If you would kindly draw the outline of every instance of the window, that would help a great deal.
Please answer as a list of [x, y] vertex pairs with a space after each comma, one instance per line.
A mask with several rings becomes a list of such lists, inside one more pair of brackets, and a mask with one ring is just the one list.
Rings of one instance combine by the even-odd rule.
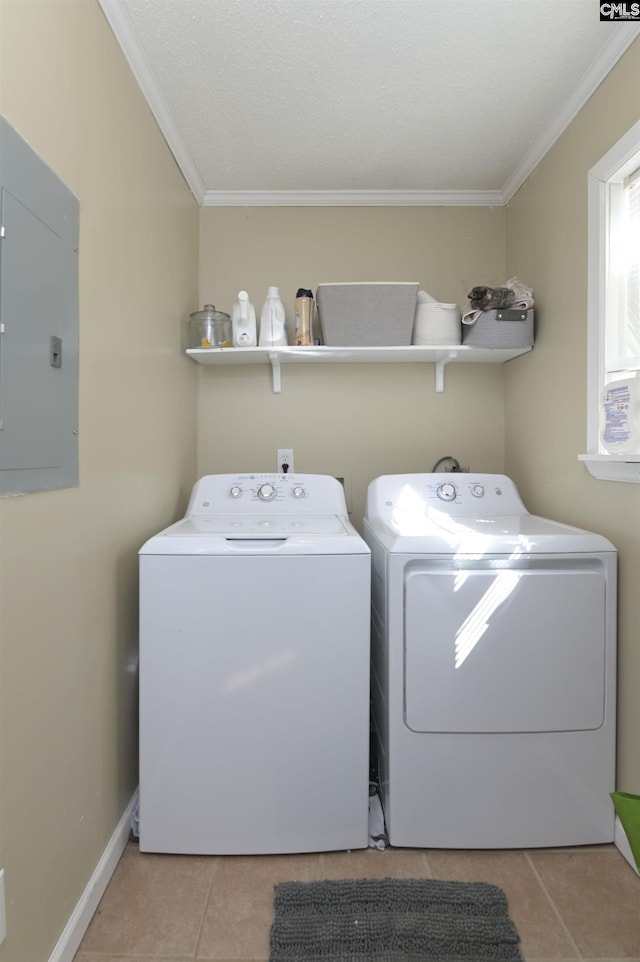
[[594, 476], [601, 479], [640, 482], [640, 451], [630, 454], [608, 454], [600, 443], [600, 399], [604, 384], [636, 371], [640, 378], [640, 121], [590, 170], [588, 179], [589, 229], [589, 246], [587, 454], [580, 456]]
[[[609, 265], [605, 309], [605, 369], [606, 381], [623, 375], [630, 370], [640, 370], [640, 168], [620, 181], [609, 182], [610, 206], [609, 245]], [[640, 163], [640, 157], [635, 159]]]

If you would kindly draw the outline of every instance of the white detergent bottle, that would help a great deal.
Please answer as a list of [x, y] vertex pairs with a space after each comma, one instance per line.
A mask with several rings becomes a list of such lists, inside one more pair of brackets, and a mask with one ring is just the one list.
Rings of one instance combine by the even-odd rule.
[[607, 383], [602, 393], [602, 416], [601, 441], [606, 450], [611, 453], [629, 453], [640, 454], [640, 371], [625, 378]]
[[275, 286], [270, 286], [261, 312], [260, 321], [259, 346], [287, 346], [287, 338], [285, 309], [279, 295], [279, 289]]
[[242, 290], [237, 295], [237, 301], [232, 308], [232, 335], [234, 347], [254, 347], [257, 343], [257, 329], [255, 309], [246, 291]]

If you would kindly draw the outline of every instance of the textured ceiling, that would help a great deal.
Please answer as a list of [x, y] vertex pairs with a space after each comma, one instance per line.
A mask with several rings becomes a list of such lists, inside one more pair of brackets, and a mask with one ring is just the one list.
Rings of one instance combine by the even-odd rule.
[[100, 0], [103, 10], [197, 199], [206, 204], [245, 192], [479, 192], [491, 201], [508, 199], [638, 33], [637, 24], [600, 22], [597, 0]]

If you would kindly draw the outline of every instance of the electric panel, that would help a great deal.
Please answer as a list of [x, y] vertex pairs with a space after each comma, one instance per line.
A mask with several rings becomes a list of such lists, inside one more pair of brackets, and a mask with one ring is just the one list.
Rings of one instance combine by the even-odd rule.
[[78, 261], [79, 201], [4, 119], [0, 121], [0, 493], [24, 493], [76, 486], [78, 482]]

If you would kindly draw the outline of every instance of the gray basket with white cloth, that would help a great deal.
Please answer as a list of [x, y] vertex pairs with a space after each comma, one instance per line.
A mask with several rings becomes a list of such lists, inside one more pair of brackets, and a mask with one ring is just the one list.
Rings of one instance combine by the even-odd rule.
[[509, 308], [508, 309], [474, 310], [466, 312], [462, 317], [462, 341], [464, 345], [481, 348], [524, 348], [532, 346], [534, 342], [534, 309]]

